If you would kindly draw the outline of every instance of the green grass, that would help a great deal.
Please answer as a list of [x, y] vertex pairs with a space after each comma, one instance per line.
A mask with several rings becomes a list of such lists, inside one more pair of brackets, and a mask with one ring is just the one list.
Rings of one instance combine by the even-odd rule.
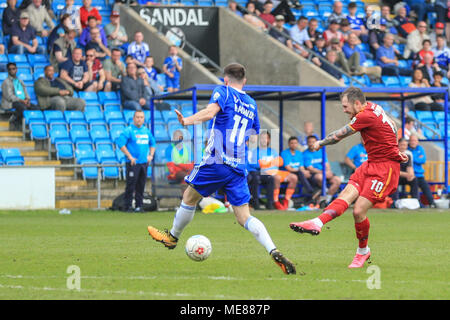
[[[380, 268], [381, 289], [368, 290], [366, 283], [368, 278], [367, 267], [353, 271], [347, 268], [354, 255], [357, 244], [351, 211], [327, 225], [322, 234], [316, 237], [294, 233], [288, 227], [289, 222], [303, 220], [313, 217], [318, 213], [278, 212], [255, 212], [254, 215], [264, 222], [275, 243], [283, 253], [296, 263], [298, 271], [303, 271], [305, 275], [286, 276], [272, 261], [264, 249], [250, 233], [236, 223], [232, 214], [205, 215], [199, 212], [185, 231], [177, 248], [170, 251], [148, 237], [146, 226], [150, 224], [159, 227], [171, 227], [173, 213], [130, 214], [98, 211], [75, 211], [70, 215], [59, 215], [57, 211], [0, 211], [0, 299], [243, 299], [450, 299], [450, 212], [442, 210], [395, 211], [372, 210], [369, 214], [371, 225], [369, 244], [372, 250], [372, 264]], [[184, 242], [193, 234], [203, 234], [212, 241], [213, 251], [209, 259], [203, 262], [195, 262], [188, 259], [184, 252]], [[67, 290], [67, 267], [75, 264], [81, 269], [81, 291]]]

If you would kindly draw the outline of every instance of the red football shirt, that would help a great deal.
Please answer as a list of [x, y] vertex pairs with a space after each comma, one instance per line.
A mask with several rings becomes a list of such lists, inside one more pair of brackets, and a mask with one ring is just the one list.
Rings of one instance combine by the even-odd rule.
[[401, 162], [401, 157], [399, 156], [399, 152], [396, 126], [392, 121], [385, 113], [381, 106], [367, 101], [366, 107], [356, 115], [351, 121], [349, 125], [353, 130], [360, 132], [363, 139], [364, 146], [367, 152], [369, 162], [379, 162], [389, 160]]

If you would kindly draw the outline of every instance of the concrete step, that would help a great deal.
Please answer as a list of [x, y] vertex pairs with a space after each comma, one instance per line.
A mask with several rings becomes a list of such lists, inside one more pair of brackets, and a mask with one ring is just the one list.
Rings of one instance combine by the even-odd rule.
[[58, 177], [66, 177], [73, 178], [74, 176], [74, 170], [63, 170], [57, 169], [55, 172], [55, 176]]
[[59, 165], [62, 163], [58, 160], [46, 160], [42, 161], [36, 160], [31, 160], [29, 161], [25, 161], [25, 165], [28, 166], [50, 166]]
[[59, 190], [55, 192], [56, 200], [68, 200], [81, 199], [85, 199], [96, 200], [97, 198], [97, 191], [95, 190], [85, 189], [87, 190], [72, 190], [74, 191]]
[[35, 142], [33, 141], [0, 141], [0, 148], [17, 148], [21, 150], [21, 154], [24, 151], [28, 151], [35, 150]]
[[0, 132], [7, 131], [9, 131], [9, 122], [7, 121], [0, 121]]
[[21, 154], [23, 157], [36, 158], [45, 158], [47, 161], [48, 157], [48, 153], [47, 151], [37, 150], [26, 150], [21, 153]]
[[10, 142], [17, 141], [22, 141], [23, 134], [19, 131], [0, 131], [0, 141]]
[[[76, 199], [74, 200], [56, 200], [55, 203], [55, 208], [60, 209], [64, 208], [73, 209], [92, 209], [97, 208], [98, 204], [97, 205], [97, 200], [89, 199]], [[101, 208], [108, 208], [112, 206], [113, 199], [107, 199], [105, 200], [101, 200]]]
[[67, 180], [69, 181], [62, 180], [60, 181], [56, 180], [55, 183], [55, 187], [63, 189], [64, 188], [76, 188], [85, 187], [88, 185], [86, 180]]

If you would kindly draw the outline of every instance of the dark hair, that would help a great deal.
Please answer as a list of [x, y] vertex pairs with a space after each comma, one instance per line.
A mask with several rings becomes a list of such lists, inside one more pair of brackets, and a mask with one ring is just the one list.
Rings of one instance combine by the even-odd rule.
[[363, 104], [366, 103], [366, 99], [362, 90], [356, 87], [348, 87], [341, 95], [341, 101], [345, 95], [351, 104], [354, 104], [356, 100], [357, 101], [360, 101], [362, 105]]
[[439, 35], [438, 36], [437, 34], [436, 39], [439, 38], [446, 39], [445, 35], [441, 34]]
[[315, 18], [312, 18], [308, 21], [311, 22], [316, 22], [319, 21]]
[[408, 116], [405, 118], [405, 123], [409, 123], [414, 122], [416, 121], [412, 118]]
[[292, 136], [288, 139], [288, 143], [289, 143], [294, 140], [297, 140], [298, 142], [298, 138], [294, 136]]
[[302, 20], [307, 20], [309, 19], [305, 16], [300, 16], [297, 21], [298, 22]]
[[318, 140], [316, 136], [314, 135], [310, 135], [308, 136], [307, 137], [307, 141], [310, 139], [315, 138], [313, 139]]
[[356, 2], [350, 2], [348, 5], [348, 9], [354, 8], [358, 7], [357, 6]]
[[398, 144], [400, 144], [401, 142], [405, 142], [409, 141], [405, 138], [403, 137], [398, 140]]
[[269, 0], [268, 0], [264, 2], [264, 5], [269, 4], [273, 4], [273, 2]]
[[427, 41], [431, 46], [431, 41], [428, 39], [426, 39], [422, 41], [422, 47]]
[[111, 49], [111, 52], [117, 52], [117, 51], [121, 53], [121, 52], [118, 48], [115, 48]]
[[10, 62], [7, 64], [7, 68], [9, 71], [9, 67], [12, 66], [16, 67], [17, 69], [17, 67], [16, 63], [12, 62]]
[[88, 17], [87, 21], [91, 21], [89, 20], [95, 19], [97, 21], [98, 20], [97, 17], [91, 15], [91, 16]]
[[436, 71], [433, 75], [433, 77], [438, 76], [444, 77], [444, 73], [441, 71]]
[[50, 67], [52, 67], [54, 66], [50, 64], [46, 66], [45, 65], [44, 71], [48, 71], [46, 70]]
[[230, 63], [232, 64], [228, 64], [224, 69], [224, 73], [226, 77], [227, 76], [233, 79], [239, 81], [237, 82], [242, 82], [245, 77], [245, 75], [246, 71], [244, 66], [238, 63]]

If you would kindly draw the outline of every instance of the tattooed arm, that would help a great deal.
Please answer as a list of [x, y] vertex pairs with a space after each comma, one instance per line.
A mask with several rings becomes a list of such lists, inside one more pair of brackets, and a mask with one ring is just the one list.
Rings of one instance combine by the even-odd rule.
[[337, 143], [343, 139], [357, 132], [351, 128], [349, 124], [331, 133], [325, 138], [322, 140], [317, 141], [314, 146], [314, 150], [318, 150], [322, 147], [328, 145], [336, 144]]

